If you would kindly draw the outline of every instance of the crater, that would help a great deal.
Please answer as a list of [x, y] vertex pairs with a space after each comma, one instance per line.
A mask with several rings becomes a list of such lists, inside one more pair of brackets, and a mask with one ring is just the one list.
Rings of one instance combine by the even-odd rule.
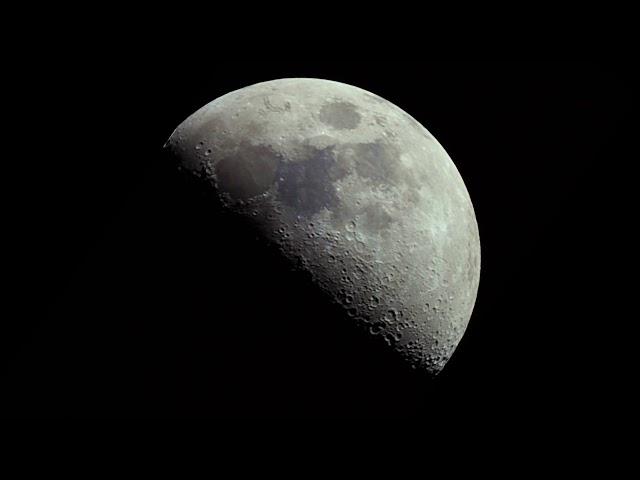
[[200, 142], [209, 144], [218, 142], [212, 142], [212, 139], [216, 139], [216, 141], [225, 140], [229, 141], [224, 134], [228, 127], [222, 119], [218, 117], [215, 117], [204, 120], [197, 130], [196, 129], [190, 143], [195, 143]]
[[332, 102], [324, 105], [321, 109], [319, 117], [320, 121], [337, 129], [355, 129], [359, 124], [362, 116], [356, 111], [356, 106], [348, 102]]

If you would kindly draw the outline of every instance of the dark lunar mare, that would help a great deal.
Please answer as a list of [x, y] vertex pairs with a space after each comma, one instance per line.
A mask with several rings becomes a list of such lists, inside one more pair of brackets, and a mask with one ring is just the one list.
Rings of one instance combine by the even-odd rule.
[[277, 200], [302, 215], [308, 217], [318, 212], [323, 208], [334, 211], [339, 204], [335, 189], [334, 181], [344, 176], [345, 172], [340, 170], [333, 147], [320, 149], [304, 144], [305, 155], [303, 161], [287, 162], [280, 162], [277, 173]]

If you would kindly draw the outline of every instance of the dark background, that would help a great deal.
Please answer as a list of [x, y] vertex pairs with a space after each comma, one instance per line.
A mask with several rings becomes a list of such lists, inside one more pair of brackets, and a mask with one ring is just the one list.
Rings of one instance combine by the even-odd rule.
[[[14, 159], [21, 169], [10, 195], [7, 235], [15, 244], [8, 251], [11, 270], [10, 309], [2, 324], [2, 415], [8, 417], [255, 417], [267, 416], [426, 417], [456, 415], [499, 419], [548, 417], [573, 418], [616, 402], [620, 392], [619, 349], [610, 347], [625, 334], [602, 292], [613, 280], [604, 270], [621, 228], [603, 197], [611, 198], [606, 172], [618, 170], [629, 156], [622, 143], [629, 134], [628, 83], [616, 64], [588, 62], [240, 62], [196, 63], [188, 70], [167, 68], [167, 61], [107, 57], [98, 62], [57, 58], [18, 82], [27, 104], [16, 119], [21, 131]], [[446, 368], [434, 381], [404, 370], [393, 357], [348, 326], [304, 282], [253, 241], [245, 226], [217, 217], [197, 185], [180, 176], [159, 150], [175, 127], [200, 106], [229, 91], [261, 81], [285, 77], [319, 77], [350, 83], [378, 94], [404, 109], [429, 129], [450, 154], [465, 181], [476, 210], [482, 244], [482, 271], [477, 303], [466, 334]]]

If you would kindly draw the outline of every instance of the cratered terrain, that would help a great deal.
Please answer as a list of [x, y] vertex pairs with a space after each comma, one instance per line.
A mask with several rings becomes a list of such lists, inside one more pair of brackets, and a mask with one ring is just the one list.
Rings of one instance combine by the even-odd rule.
[[[454, 351], [466, 329], [476, 299], [480, 270], [480, 243], [474, 209], [461, 176], [445, 150], [423, 126], [404, 111], [383, 98], [356, 87], [332, 81], [303, 78], [288, 78], [260, 83], [228, 93], [199, 109], [178, 126], [164, 147], [177, 160], [181, 169], [203, 181], [223, 210], [251, 225], [259, 242], [271, 245], [296, 270], [306, 274], [314, 288], [337, 307], [344, 321], [356, 326], [365, 335], [377, 338], [412, 368], [434, 374], [440, 372]], [[273, 301], [286, 302], [286, 295]], [[297, 321], [305, 322], [303, 313]]]

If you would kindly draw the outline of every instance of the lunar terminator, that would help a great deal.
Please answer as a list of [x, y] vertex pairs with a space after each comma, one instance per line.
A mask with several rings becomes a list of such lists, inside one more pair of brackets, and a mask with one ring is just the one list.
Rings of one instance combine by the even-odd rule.
[[468, 324], [476, 298], [480, 271], [480, 242], [474, 210], [462, 178], [446, 151], [420, 123], [389, 101], [354, 86], [321, 79], [293, 78], [262, 82], [227, 94], [202, 107], [176, 128], [165, 146], [183, 168], [206, 181], [225, 209], [247, 219], [259, 230], [262, 240], [277, 246], [282, 256], [310, 274], [316, 286], [342, 307], [346, 321], [356, 322], [366, 334], [378, 337], [414, 367], [437, 375], [451, 357]]

